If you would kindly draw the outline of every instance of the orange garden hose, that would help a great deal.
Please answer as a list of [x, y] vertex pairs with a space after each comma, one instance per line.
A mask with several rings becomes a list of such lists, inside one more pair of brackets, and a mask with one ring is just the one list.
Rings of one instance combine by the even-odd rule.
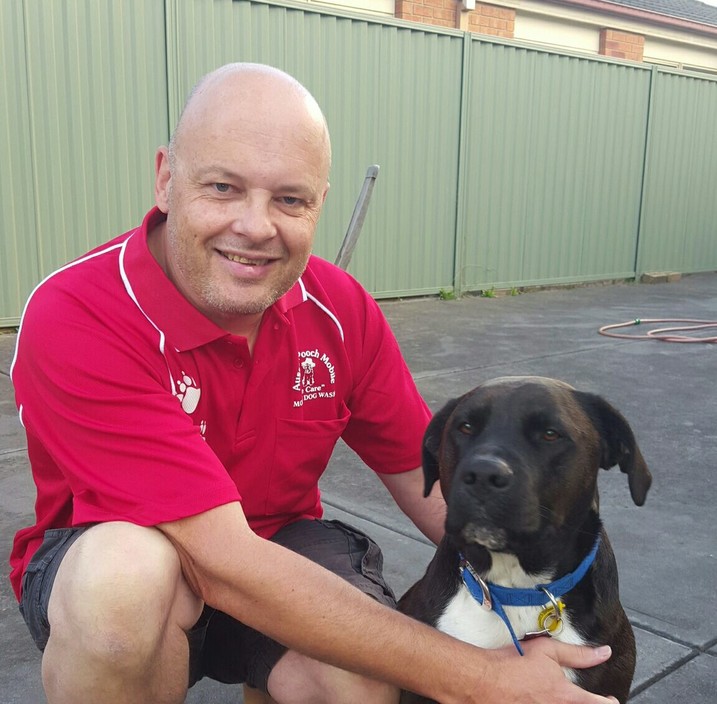
[[[678, 334], [682, 333], [688, 333], [717, 327], [717, 321], [689, 319], [641, 319], [637, 318], [631, 321], [603, 326], [598, 330], [599, 334], [610, 337], [635, 340], [657, 340], [667, 342], [694, 343], [717, 343], [717, 336], [707, 337], [696, 334]], [[671, 327], [663, 327], [650, 330], [643, 334], [631, 334], [608, 332], [612, 330], [644, 324], [656, 324], [660, 323], [678, 323], [682, 325]]]

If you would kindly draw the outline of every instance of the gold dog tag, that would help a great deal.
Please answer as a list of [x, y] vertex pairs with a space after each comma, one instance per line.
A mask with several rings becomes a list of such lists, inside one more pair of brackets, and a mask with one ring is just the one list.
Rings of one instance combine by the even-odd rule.
[[565, 607], [564, 602], [559, 598], [544, 607], [538, 616], [538, 624], [540, 629], [550, 634], [554, 634], [562, 627], [563, 621], [561, 615]]

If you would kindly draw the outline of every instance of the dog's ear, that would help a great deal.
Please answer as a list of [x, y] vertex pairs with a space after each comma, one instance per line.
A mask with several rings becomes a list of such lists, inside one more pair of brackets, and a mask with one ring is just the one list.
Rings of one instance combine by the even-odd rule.
[[422, 462], [424, 477], [424, 498], [429, 495], [435, 482], [439, 479], [439, 453], [445, 424], [461, 399], [460, 397], [449, 401], [434, 415], [425, 432], [422, 445]]
[[627, 474], [631, 496], [635, 504], [639, 506], [643, 505], [652, 482], [652, 477], [629, 424], [622, 414], [600, 396], [583, 392], [575, 392], [582, 406], [591, 418], [601, 437], [601, 447], [600, 468], [607, 469], [619, 464], [621, 471]]

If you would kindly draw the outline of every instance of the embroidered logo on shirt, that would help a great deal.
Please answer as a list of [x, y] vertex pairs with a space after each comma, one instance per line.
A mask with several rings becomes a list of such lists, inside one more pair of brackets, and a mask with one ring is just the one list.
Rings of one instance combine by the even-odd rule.
[[176, 380], [176, 389], [173, 393], [181, 403], [183, 409], [187, 414], [191, 414], [196, 410], [201, 396], [201, 390], [197, 385], [194, 379], [182, 371], [180, 378]]
[[294, 400], [294, 407], [300, 407], [306, 402], [312, 401], [321, 398], [335, 398], [335, 368], [328, 355], [321, 352], [318, 349], [299, 351], [298, 367], [293, 388], [302, 395], [298, 400]]

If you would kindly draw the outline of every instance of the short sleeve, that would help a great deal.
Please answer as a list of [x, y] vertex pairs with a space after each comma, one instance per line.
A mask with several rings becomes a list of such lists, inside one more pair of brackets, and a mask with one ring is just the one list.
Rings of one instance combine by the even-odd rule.
[[147, 344], [155, 330], [134, 335], [131, 330], [117, 329], [93, 316], [93, 311], [67, 293], [55, 291], [51, 296], [41, 290], [32, 298], [24, 317], [12, 377], [30, 452], [39, 492], [52, 493], [52, 477], [71, 488], [74, 525], [122, 519], [146, 526], [190, 516], [239, 498], [236, 486], [172, 392], [167, 366], [158, 344]]

